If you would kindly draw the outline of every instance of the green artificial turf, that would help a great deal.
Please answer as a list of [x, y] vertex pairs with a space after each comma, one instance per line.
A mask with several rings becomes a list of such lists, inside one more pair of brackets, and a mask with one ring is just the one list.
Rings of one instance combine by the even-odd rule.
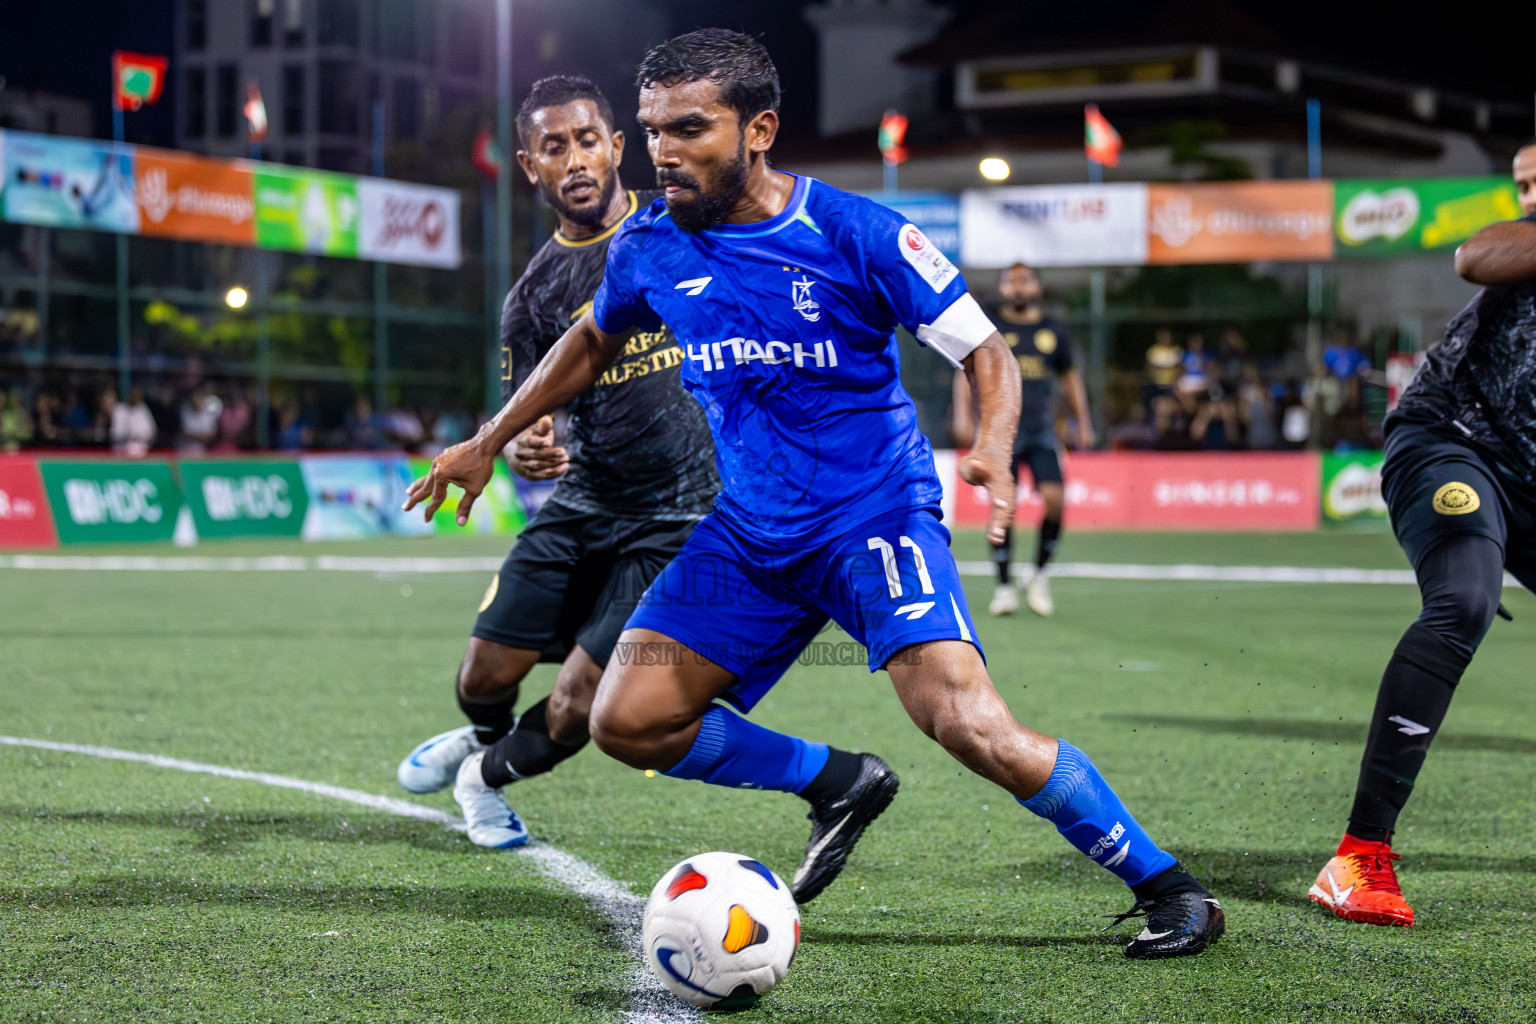
[[[796, 667], [753, 715], [767, 725], [885, 756], [904, 776], [899, 799], [867, 835], [841, 881], [804, 910], [802, 947], [787, 981], [738, 1020], [815, 1022], [1518, 1021], [1536, 1020], [1536, 788], [1536, 598], [1507, 594], [1516, 623], [1496, 623], [1467, 676], [1400, 827], [1401, 877], [1421, 923], [1411, 930], [1344, 924], [1307, 902], [1305, 891], [1340, 835], [1380, 670], [1418, 606], [1414, 587], [1056, 580], [1057, 617], [985, 620], [989, 580], [967, 582], [994, 677], [1018, 718], [1086, 749], [1149, 830], [1223, 899], [1228, 936], [1204, 956], [1174, 962], [1130, 963], [1119, 950], [1139, 923], [1099, 930], [1130, 903], [1126, 889], [998, 790], [963, 771], [908, 723], [885, 678], [856, 667]], [[445, 829], [300, 792], [70, 754], [0, 746], [0, 1017], [7, 1021], [618, 1021], [636, 969], [603, 916], [513, 854], [479, 850]], [[0, 570], [0, 733], [149, 752], [399, 795], [393, 767], [417, 740], [460, 723], [450, 687], [486, 574], [52, 572]], [[646, 777], [590, 751], [510, 793], [536, 834], [644, 894], [665, 869], [692, 852], [725, 848], [753, 855], [787, 875], [804, 850], [804, 805], [790, 797]], [[1404, 567], [1388, 535], [1067, 535], [1064, 561]], [[348, 545], [208, 544], [196, 554], [500, 555], [502, 542], [476, 538]], [[957, 556], [983, 558], [979, 535], [959, 535]], [[526, 690], [535, 699], [553, 680], [545, 667]], [[447, 793], [417, 800], [453, 811]]]

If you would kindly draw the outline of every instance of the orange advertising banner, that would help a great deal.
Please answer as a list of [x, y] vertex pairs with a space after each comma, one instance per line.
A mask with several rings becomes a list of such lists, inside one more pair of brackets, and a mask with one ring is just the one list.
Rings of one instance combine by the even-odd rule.
[[1223, 263], [1257, 261], [1324, 261], [1332, 259], [1334, 198], [1332, 181], [1265, 181], [1212, 184], [1148, 184], [1148, 263], [1157, 264]]
[[135, 184], [141, 234], [249, 246], [256, 244], [252, 172], [244, 162], [221, 161], [174, 154], [168, 151], [139, 148], [135, 156]]

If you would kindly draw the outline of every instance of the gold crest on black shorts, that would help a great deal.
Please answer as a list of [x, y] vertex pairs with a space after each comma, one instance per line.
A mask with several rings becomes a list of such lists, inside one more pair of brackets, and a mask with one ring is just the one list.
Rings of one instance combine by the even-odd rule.
[[486, 611], [493, 603], [497, 595], [499, 588], [499, 573], [493, 577], [491, 582], [485, 592], [478, 610], [482, 613]]
[[1436, 512], [1443, 515], [1460, 515], [1475, 512], [1480, 506], [1480, 498], [1473, 488], [1461, 482], [1450, 482], [1440, 487], [1433, 496], [1432, 505]]

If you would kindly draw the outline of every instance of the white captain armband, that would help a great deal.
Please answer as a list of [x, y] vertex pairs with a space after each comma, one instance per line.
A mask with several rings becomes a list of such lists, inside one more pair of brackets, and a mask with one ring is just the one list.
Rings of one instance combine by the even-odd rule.
[[970, 293], [966, 293], [954, 302], [931, 324], [920, 325], [915, 334], [918, 340], [939, 353], [956, 368], [960, 368], [964, 359], [995, 332], [996, 328]]

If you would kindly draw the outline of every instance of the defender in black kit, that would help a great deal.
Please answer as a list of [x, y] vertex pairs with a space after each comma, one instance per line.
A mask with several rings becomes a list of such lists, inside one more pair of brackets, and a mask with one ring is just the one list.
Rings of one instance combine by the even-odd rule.
[[[679, 369], [684, 357], [669, 329], [635, 335], [618, 363], [570, 405], [564, 439], [557, 439], [549, 416], [519, 437], [507, 455], [514, 471], [529, 479], [560, 479], [553, 495], [525, 529], [486, 591], [457, 680], [456, 698], [472, 724], [426, 739], [399, 765], [398, 779], [408, 791], [431, 792], [450, 785], [467, 818], [470, 839], [481, 846], [512, 847], [527, 842], [527, 830], [505, 802], [501, 789], [512, 781], [546, 772], [587, 744], [589, 708], [605, 665], [637, 600], [710, 508], [719, 487], [711, 439], [701, 407], [681, 387]], [[617, 172], [625, 143], [602, 93], [585, 78], [561, 76], [538, 81], [518, 112], [519, 164], [558, 214], [560, 230], [537, 254], [506, 298], [502, 318], [502, 399], [509, 399], [558, 339], [587, 312], [603, 276], [609, 241], [627, 218], [656, 195], [622, 191]], [[553, 693], [513, 718], [520, 681], [540, 660], [562, 663]]]
[[1456, 272], [1484, 288], [1448, 326], [1444, 342], [1432, 351], [1384, 425], [1387, 440], [1382, 485], [1395, 534], [1413, 566], [1422, 594], [1422, 612], [1400, 640], [1381, 682], [1352, 807], [1343, 840], [1310, 889], [1310, 897], [1344, 919], [1373, 924], [1411, 926], [1415, 917], [1398, 884], [1390, 838], [1463, 674], [1498, 613], [1506, 570], [1529, 589], [1536, 589], [1536, 139], [1517, 153], [1513, 169], [1524, 219], [1484, 227], [1456, 251]]

